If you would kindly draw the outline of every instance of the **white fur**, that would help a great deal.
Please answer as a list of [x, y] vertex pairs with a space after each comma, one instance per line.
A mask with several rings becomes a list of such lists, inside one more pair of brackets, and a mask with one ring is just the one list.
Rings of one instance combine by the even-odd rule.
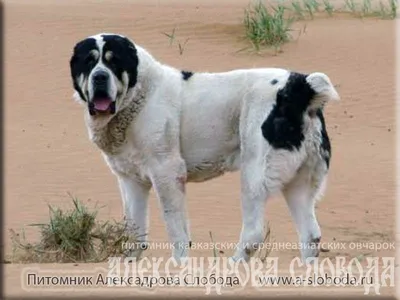
[[[190, 232], [187, 218], [184, 185], [186, 181], [199, 182], [241, 169], [241, 196], [243, 223], [239, 246], [233, 259], [248, 259], [254, 251], [244, 246], [264, 241], [264, 205], [267, 198], [282, 190], [285, 194], [302, 243], [310, 243], [321, 235], [314, 211], [315, 200], [326, 179], [327, 169], [319, 153], [320, 133], [320, 121], [316, 118], [305, 117], [305, 140], [298, 151], [276, 150], [261, 135], [261, 126], [275, 103], [277, 91], [284, 86], [290, 74], [288, 70], [274, 68], [237, 70], [221, 73], [196, 73], [185, 82], [179, 70], [159, 63], [144, 49], [136, 45], [139, 60], [137, 84], [132, 90], [126, 89], [127, 80], [118, 88], [123, 91], [121, 98], [117, 100], [117, 115], [141, 96], [143, 99], [141, 109], [128, 126], [124, 143], [111, 152], [103, 150], [104, 157], [111, 170], [118, 177], [127, 223], [139, 226], [139, 234], [144, 235], [148, 233], [147, 203], [149, 189], [153, 187], [160, 201], [169, 238], [176, 246], [172, 253], [176, 259], [188, 256], [187, 244], [190, 240]], [[314, 73], [308, 77], [309, 83], [323, 96], [323, 101], [338, 98], [336, 91], [325, 74]], [[96, 132], [107, 127], [115, 116], [91, 117], [86, 109], [85, 116], [90, 138], [95, 141]], [[303, 259], [317, 255], [315, 251], [303, 250]], [[148, 236], [142, 236], [141, 241], [146, 242]], [[270, 84], [273, 79], [279, 80], [277, 84]], [[101, 44], [101, 36], [97, 34], [96, 38]]]

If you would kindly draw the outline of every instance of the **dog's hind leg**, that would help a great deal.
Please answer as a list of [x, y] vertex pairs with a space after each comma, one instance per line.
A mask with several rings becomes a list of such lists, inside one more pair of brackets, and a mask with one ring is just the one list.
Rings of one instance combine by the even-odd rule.
[[265, 154], [264, 141], [260, 131], [260, 125], [271, 108], [264, 104], [265, 98], [269, 98], [273, 96], [263, 92], [266, 88], [262, 85], [257, 87], [254, 86], [246, 95], [244, 100], [240, 118], [241, 162], [241, 194], [242, 226], [240, 239], [232, 260], [243, 260], [248, 261], [263, 242], [265, 238], [265, 220], [264, 216], [266, 200], [270, 196], [270, 192], [267, 188], [265, 176]]
[[308, 167], [303, 167], [293, 180], [282, 190], [285, 197], [292, 217], [295, 223], [301, 247], [301, 257], [303, 262], [319, 256], [319, 245], [321, 237], [321, 231], [316, 217], [315, 208], [316, 201], [322, 194], [324, 190], [327, 176], [325, 171], [313, 174]]
[[265, 219], [264, 217], [266, 200], [268, 196], [268, 192], [265, 186], [263, 170], [260, 163], [255, 159], [242, 167], [241, 174], [241, 194], [242, 216], [242, 227], [240, 236], [240, 240], [233, 258], [235, 261], [243, 259], [247, 262], [264, 240], [265, 236]]

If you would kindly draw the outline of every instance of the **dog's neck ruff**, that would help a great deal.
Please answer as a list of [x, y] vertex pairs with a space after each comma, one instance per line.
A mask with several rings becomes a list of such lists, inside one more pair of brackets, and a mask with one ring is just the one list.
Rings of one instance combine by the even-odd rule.
[[117, 154], [121, 151], [121, 147], [126, 143], [126, 135], [128, 127], [132, 124], [132, 122], [139, 113], [144, 103], [144, 95], [141, 94], [136, 96], [132, 103], [127, 107], [116, 113], [109, 122], [103, 125], [97, 124], [96, 120], [93, 119], [89, 120], [89, 132], [91, 141], [102, 151], [107, 154]]

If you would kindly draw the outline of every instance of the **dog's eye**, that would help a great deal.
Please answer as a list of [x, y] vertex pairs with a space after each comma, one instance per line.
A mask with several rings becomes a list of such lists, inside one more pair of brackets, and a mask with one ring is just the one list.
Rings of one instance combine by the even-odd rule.
[[89, 55], [85, 57], [84, 61], [87, 65], [88, 64], [94, 63], [95, 59], [94, 59], [93, 55]]
[[120, 57], [114, 54], [111, 58], [111, 61], [114, 63], [116, 63], [120, 61]]

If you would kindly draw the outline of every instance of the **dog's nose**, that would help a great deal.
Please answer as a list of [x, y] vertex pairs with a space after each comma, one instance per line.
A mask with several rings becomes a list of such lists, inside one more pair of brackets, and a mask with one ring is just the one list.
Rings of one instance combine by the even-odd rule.
[[106, 83], [109, 78], [109, 74], [107, 72], [101, 70], [99, 71], [98, 71], [93, 75], [93, 79], [94, 83], [99, 84]]

